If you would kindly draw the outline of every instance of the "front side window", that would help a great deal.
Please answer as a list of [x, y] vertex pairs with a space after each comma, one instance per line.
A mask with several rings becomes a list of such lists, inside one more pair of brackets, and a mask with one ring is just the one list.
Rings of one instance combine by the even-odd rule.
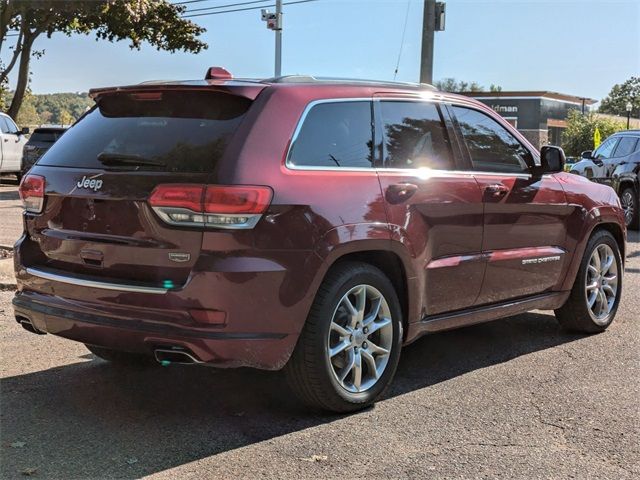
[[620, 140], [613, 155], [615, 157], [624, 157], [629, 155], [635, 151], [638, 140], [636, 137], [624, 136]]
[[9, 129], [9, 133], [18, 133], [19, 130], [17, 126], [10, 117], [5, 117], [5, 119]]
[[594, 158], [599, 159], [606, 159], [611, 157], [613, 153], [615, 147], [618, 141], [618, 138], [609, 138], [602, 143], [594, 153]]
[[380, 101], [385, 149], [385, 168], [414, 168], [453, 169], [453, 163], [450, 145], [445, 126], [442, 120], [436, 105], [431, 103], [411, 101]]
[[11, 133], [11, 131], [9, 125], [4, 116], [0, 116], [0, 131], [3, 133]]
[[371, 102], [367, 101], [345, 101], [337, 102], [320, 103], [313, 106], [308, 112], [289, 152], [288, 163], [295, 166], [359, 168], [371, 168], [373, 161], [373, 142]]
[[479, 111], [463, 107], [454, 106], [453, 109], [463, 137], [470, 155], [473, 169], [479, 171], [506, 173], [519, 173], [528, 172], [528, 161], [534, 163], [530, 152], [510, 132], [491, 117]]

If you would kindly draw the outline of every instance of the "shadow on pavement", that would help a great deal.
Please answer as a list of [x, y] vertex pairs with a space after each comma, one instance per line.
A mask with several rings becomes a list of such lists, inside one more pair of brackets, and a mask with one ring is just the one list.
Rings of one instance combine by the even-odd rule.
[[[25, 467], [38, 467], [38, 477], [76, 478], [81, 477], [127, 477], [147, 475], [220, 453], [340, 419], [340, 416], [319, 414], [306, 411], [293, 399], [280, 373], [248, 370], [220, 370], [201, 367], [157, 367], [121, 369], [94, 359], [43, 371], [7, 378], [0, 383], [2, 394], [2, 478], [17, 477]], [[505, 362], [522, 355], [550, 348], [582, 337], [561, 333], [552, 315], [529, 313], [520, 316], [450, 332], [424, 337], [404, 350], [396, 378], [388, 396], [392, 397], [443, 382], [471, 371]], [[29, 450], [11, 448], [7, 444], [17, 441], [27, 442]]]

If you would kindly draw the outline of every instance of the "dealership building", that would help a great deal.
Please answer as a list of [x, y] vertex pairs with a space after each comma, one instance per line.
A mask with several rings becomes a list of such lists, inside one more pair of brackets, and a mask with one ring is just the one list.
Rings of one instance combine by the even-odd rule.
[[593, 99], [573, 96], [549, 91], [503, 91], [499, 92], [464, 92], [464, 95], [472, 97], [490, 107], [502, 116], [515, 127], [537, 148], [547, 144], [560, 145], [562, 132], [567, 127], [566, 120], [569, 110], [576, 109], [582, 112], [587, 112], [597, 101]]

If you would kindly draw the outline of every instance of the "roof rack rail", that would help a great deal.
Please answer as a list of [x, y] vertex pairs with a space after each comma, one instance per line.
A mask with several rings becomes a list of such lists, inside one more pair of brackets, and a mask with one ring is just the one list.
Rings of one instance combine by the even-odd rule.
[[384, 80], [362, 79], [331, 77], [317, 77], [310, 75], [287, 75], [283, 76], [268, 78], [261, 81], [267, 83], [281, 84], [284, 83], [338, 83], [387, 85], [394, 86], [409, 86], [423, 88], [433, 90], [438, 90], [433, 85], [424, 83], [401, 82]]

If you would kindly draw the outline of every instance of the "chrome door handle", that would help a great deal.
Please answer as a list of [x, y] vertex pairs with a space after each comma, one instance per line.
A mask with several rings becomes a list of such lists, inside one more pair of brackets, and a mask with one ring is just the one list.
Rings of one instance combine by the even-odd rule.
[[410, 183], [391, 184], [387, 189], [386, 194], [387, 201], [391, 203], [400, 203], [406, 200], [412, 196], [417, 190], [417, 185]]
[[509, 188], [502, 184], [493, 184], [485, 187], [484, 190], [487, 194], [489, 194], [494, 197], [500, 197], [505, 195], [509, 192]]

